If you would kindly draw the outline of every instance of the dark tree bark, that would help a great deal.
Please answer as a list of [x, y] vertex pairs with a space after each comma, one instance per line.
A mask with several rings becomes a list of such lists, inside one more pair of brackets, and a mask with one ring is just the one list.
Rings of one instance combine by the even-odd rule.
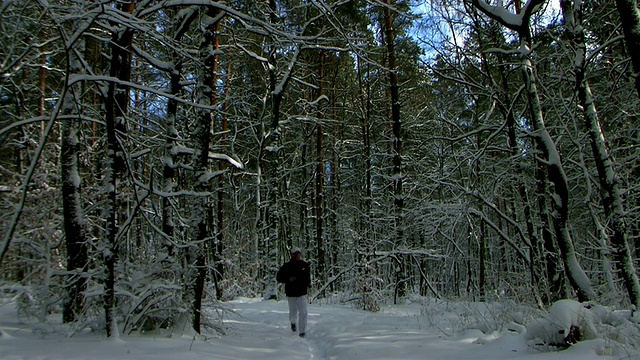
[[[363, 80], [369, 78], [369, 64], [365, 65], [367, 70], [363, 70], [362, 60], [359, 55], [356, 59], [356, 66], [358, 81], [358, 90], [361, 134], [363, 166], [362, 170], [364, 174], [362, 181], [363, 192], [360, 196], [360, 207], [363, 215], [358, 223], [359, 229], [363, 235], [363, 239], [368, 239], [370, 235], [372, 200], [372, 179], [371, 130], [370, 120], [371, 108], [371, 101], [370, 96], [371, 92], [369, 80], [365, 84]], [[369, 252], [364, 248], [367, 244], [357, 239], [354, 245], [357, 252], [356, 263], [364, 263], [366, 260], [364, 253]], [[370, 275], [365, 273], [370, 271], [372, 267], [364, 267], [360, 270], [363, 274], [364, 278]]]
[[371, 211], [372, 191], [372, 172], [371, 145], [370, 122], [371, 105], [370, 96], [370, 90], [369, 86], [365, 87], [362, 81], [364, 77], [369, 77], [369, 72], [367, 71], [366, 75], [363, 73], [360, 56], [357, 59], [357, 65], [360, 101], [362, 108], [361, 124], [364, 164], [364, 193], [363, 210], [368, 224]]
[[[179, 134], [176, 126], [176, 122], [178, 114], [179, 102], [174, 98], [169, 98], [167, 106], [167, 114], [165, 120], [165, 135], [163, 173], [162, 181], [163, 191], [167, 194], [173, 193], [175, 187], [176, 167], [176, 154], [175, 147]], [[162, 198], [162, 230], [166, 237], [165, 246], [169, 255], [174, 257], [175, 251], [173, 244], [173, 239], [175, 227], [174, 222], [174, 213], [172, 208], [171, 197], [167, 196]], [[170, 80], [170, 93], [175, 96], [178, 96], [182, 90], [183, 86], [181, 82], [182, 78], [182, 64], [180, 58], [176, 51], [172, 53], [173, 66], [170, 70], [169, 78]], [[174, 22], [176, 26], [174, 30], [173, 38], [176, 42], [180, 41], [198, 15], [197, 11], [193, 10], [189, 12], [179, 13], [181, 15], [176, 18]]]
[[[125, 85], [121, 85], [118, 81], [129, 81], [131, 73], [131, 48], [134, 31], [124, 25], [115, 26], [110, 43], [111, 56], [110, 73], [111, 80], [108, 85], [107, 96], [105, 100], [105, 119], [107, 135], [108, 163], [108, 173], [106, 177], [107, 187], [106, 242], [103, 257], [106, 272], [104, 283], [104, 303], [107, 337], [116, 336], [118, 329], [114, 314], [115, 302], [115, 290], [116, 266], [119, 255], [119, 246], [117, 237], [118, 229], [117, 219], [118, 207], [117, 198], [118, 180], [125, 167], [125, 163], [123, 151], [118, 140], [118, 132], [126, 133], [126, 117], [128, 112], [129, 96], [129, 88]], [[135, 8], [135, 3], [131, 1], [118, 3], [119, 10], [131, 14]]]
[[[196, 332], [201, 333], [201, 313], [207, 272], [207, 245], [208, 231], [211, 227], [209, 223], [208, 210], [208, 198], [204, 196], [198, 196], [195, 200], [194, 212], [197, 220], [195, 226], [195, 275], [193, 292], [194, 296], [192, 309], [193, 323], [193, 328]], [[211, 50], [215, 47], [217, 39], [217, 25], [221, 12], [213, 7], [208, 7], [204, 10], [208, 25], [204, 30], [199, 50], [199, 55], [203, 65], [202, 78], [198, 95], [200, 104], [211, 106], [213, 101], [216, 86], [214, 70], [216, 65], [217, 53]], [[195, 178], [194, 190], [198, 193], [207, 193], [210, 189], [210, 180], [207, 175], [209, 168], [210, 135], [213, 117], [211, 109], [200, 110], [199, 119], [194, 130], [193, 136], [195, 140], [195, 162], [194, 166]]]
[[535, 170], [535, 176], [537, 187], [537, 191], [536, 195], [538, 208], [538, 216], [540, 219], [540, 226], [541, 240], [544, 254], [543, 258], [543, 262], [546, 280], [548, 284], [548, 295], [547, 302], [551, 303], [562, 298], [567, 298], [565, 287], [566, 282], [561, 269], [561, 260], [558, 254], [558, 249], [556, 248], [551, 224], [551, 217], [549, 213], [548, 200], [547, 194], [549, 193], [545, 169], [539, 166]]
[[[389, 0], [384, 0], [383, 16], [384, 40], [387, 52], [389, 92], [391, 107], [392, 141], [393, 167], [391, 176], [393, 180], [393, 202], [395, 229], [395, 242], [396, 246], [402, 245], [404, 238], [404, 227], [403, 220], [404, 202], [403, 185], [402, 162], [402, 143], [400, 109], [400, 102], [398, 72], [396, 61], [395, 35], [393, 10]], [[398, 260], [398, 267], [396, 271], [396, 292], [401, 298], [405, 293], [405, 282], [406, 276], [404, 264], [404, 259]]]
[[[391, 106], [391, 116], [393, 143], [393, 168], [392, 172], [394, 195], [394, 211], [396, 219], [396, 240], [399, 244], [402, 241], [404, 234], [402, 222], [402, 213], [404, 205], [402, 170], [402, 143], [400, 109], [400, 105], [399, 84], [397, 71], [395, 43], [395, 34], [392, 11], [389, 6], [384, 8], [384, 19], [385, 43], [387, 52], [389, 87], [389, 91]], [[385, 0], [385, 4], [389, 5], [389, 0]]]
[[[317, 111], [318, 117], [318, 121], [316, 125], [316, 157], [314, 203], [314, 212], [316, 232], [315, 241], [317, 256], [316, 277], [319, 279], [325, 279], [326, 275], [325, 273], [326, 265], [324, 235], [324, 179], [325, 173], [324, 168], [325, 164], [324, 159], [324, 147], [323, 149], [324, 128], [321, 120], [323, 112], [319, 109]], [[317, 75], [318, 81], [316, 90], [314, 93], [315, 101], [324, 95], [323, 92], [325, 51], [320, 49]], [[318, 102], [319, 108], [322, 103]]]
[[[82, 313], [85, 305], [84, 294], [87, 287], [87, 279], [85, 273], [88, 263], [88, 256], [87, 239], [85, 231], [85, 220], [81, 197], [81, 179], [78, 167], [79, 142], [78, 135], [80, 120], [71, 118], [62, 122], [61, 135], [61, 146], [60, 163], [61, 167], [63, 218], [66, 246], [67, 269], [68, 275], [66, 285], [67, 297], [63, 305], [63, 323], [71, 322], [76, 320], [78, 314]], [[84, 39], [80, 38], [76, 43], [73, 50], [68, 51], [68, 66], [70, 74], [84, 74], [82, 64], [77, 55], [84, 53], [85, 47]], [[64, 101], [63, 114], [67, 115], [78, 114], [77, 106], [81, 102], [75, 87], [68, 89]]]
[[640, 12], [637, 0], [616, 0], [616, 5], [620, 18], [625, 39], [625, 43], [631, 59], [634, 79], [634, 84], [639, 97], [640, 97]]
[[[214, 266], [212, 275], [216, 292], [216, 298], [221, 301], [223, 297], [223, 292], [222, 281], [224, 277], [224, 265], [223, 254], [225, 247], [225, 239], [224, 234], [225, 222], [225, 214], [224, 210], [225, 206], [225, 194], [224, 190], [225, 178], [224, 173], [226, 169], [226, 163], [223, 161], [219, 161], [218, 168], [221, 174], [218, 179], [216, 214], [217, 227], [216, 234], [216, 239], [213, 248], [213, 260]], [[218, 83], [219, 59], [217, 53], [220, 48], [220, 21], [216, 21], [215, 26], [215, 35], [214, 51], [215, 55], [213, 73], [214, 78], [213, 81], [214, 86]], [[227, 140], [227, 131], [228, 129], [226, 113], [223, 109], [220, 120], [221, 143], [224, 147]], [[212, 101], [212, 105], [218, 106], [217, 92], [214, 88]], [[225, 93], [229, 90], [225, 86]]]

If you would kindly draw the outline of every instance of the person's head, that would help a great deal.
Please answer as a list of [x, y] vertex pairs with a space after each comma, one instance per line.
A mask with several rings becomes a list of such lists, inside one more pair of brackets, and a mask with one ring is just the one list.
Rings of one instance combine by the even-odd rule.
[[300, 249], [301, 248], [296, 247], [291, 249], [291, 258], [295, 260], [300, 260], [302, 257], [302, 253]]

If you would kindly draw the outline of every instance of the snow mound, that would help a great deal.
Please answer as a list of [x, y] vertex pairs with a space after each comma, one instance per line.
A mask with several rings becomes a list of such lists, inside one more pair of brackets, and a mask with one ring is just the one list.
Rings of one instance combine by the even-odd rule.
[[600, 355], [621, 355], [627, 353], [629, 348], [640, 348], [640, 322], [632, 311], [616, 311], [598, 304], [584, 304], [573, 300], [563, 299], [553, 304], [545, 316], [532, 320], [526, 327], [525, 338], [529, 346], [538, 348], [555, 349], [575, 348], [579, 343], [579, 347], [593, 347], [596, 353]]

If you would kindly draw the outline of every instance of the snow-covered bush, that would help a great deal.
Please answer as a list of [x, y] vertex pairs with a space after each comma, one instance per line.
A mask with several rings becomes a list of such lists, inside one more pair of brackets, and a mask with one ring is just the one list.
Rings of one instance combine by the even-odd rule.
[[[221, 285], [224, 290], [222, 300], [225, 301], [240, 297], [255, 297], [266, 296], [267, 292], [261, 293], [260, 292], [264, 287], [264, 279], [257, 279], [254, 273], [254, 269], [258, 268], [259, 264], [254, 264], [244, 269], [240, 268], [238, 264], [227, 261], [225, 261], [225, 279], [223, 279]], [[275, 281], [275, 272], [272, 277], [267, 277], [267, 281]], [[281, 297], [279, 293], [278, 295], [279, 299]], [[280, 287], [275, 290], [279, 291]]]
[[546, 317], [534, 319], [527, 327], [527, 331], [525, 337], [531, 344], [543, 344], [553, 346], [566, 347], [578, 341], [598, 338], [594, 323], [593, 316], [590, 311], [577, 301], [565, 299], [558, 301], [552, 305]]
[[379, 277], [375, 275], [375, 271], [369, 266], [365, 266], [360, 275], [354, 279], [355, 287], [359, 293], [355, 294], [355, 303], [358, 308], [361, 309], [373, 312], [379, 312], [383, 298], [383, 297], [378, 288], [382, 281]]
[[500, 302], [475, 302], [466, 304], [463, 312], [459, 315], [465, 320], [466, 324], [465, 328], [479, 330], [486, 334], [495, 331], [501, 331], [507, 328], [513, 328], [514, 317], [519, 318], [526, 317], [522, 315], [533, 310], [509, 300]]
[[524, 325], [527, 319], [531, 319], [538, 310], [530, 305], [520, 304], [510, 300], [498, 302], [463, 302], [432, 299], [411, 299], [415, 302], [420, 302], [422, 306], [421, 314], [426, 322], [431, 326], [439, 329], [445, 335], [452, 336], [473, 331], [486, 335], [505, 332], [514, 333], [524, 333]]
[[49, 293], [47, 286], [38, 285], [2, 284], [0, 287], [0, 297], [9, 299], [15, 304], [18, 316], [24, 319], [34, 318], [44, 323], [49, 312], [56, 309], [55, 305], [58, 299], [58, 295]]
[[134, 271], [127, 280], [120, 281], [123, 286], [119, 289], [119, 300], [118, 309], [123, 317], [123, 332], [128, 333], [135, 331], [142, 332], [173, 327], [175, 320], [188, 306], [181, 297], [182, 287], [158, 276], [158, 274], [153, 272]]
[[40, 312], [38, 302], [34, 296], [31, 288], [27, 286], [15, 286], [14, 289], [16, 290], [15, 294], [14, 299], [16, 303], [17, 312], [20, 317], [36, 317]]
[[615, 311], [603, 306], [595, 304], [583, 304], [573, 300], [559, 300], [552, 305], [546, 315], [529, 322], [526, 329], [525, 338], [530, 346], [538, 348], [565, 348], [580, 341], [596, 339], [605, 339], [610, 350], [601, 349], [602, 353], [617, 353], [617, 349], [624, 349], [625, 347], [640, 348], [640, 320], [629, 311]]
[[636, 349], [640, 349], [640, 316], [635, 312], [628, 310], [613, 310], [610, 308], [599, 305], [592, 305], [588, 307], [596, 320], [595, 324], [599, 337], [612, 341], [624, 347], [631, 347]]

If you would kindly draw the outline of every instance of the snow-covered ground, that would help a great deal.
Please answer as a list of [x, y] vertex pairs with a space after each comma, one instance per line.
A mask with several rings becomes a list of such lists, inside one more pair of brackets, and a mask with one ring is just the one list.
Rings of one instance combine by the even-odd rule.
[[289, 329], [286, 301], [251, 299], [244, 298], [221, 304], [222, 310], [213, 310], [216, 318], [221, 313], [225, 320], [222, 326], [226, 334], [221, 336], [171, 336], [167, 334], [123, 335], [116, 339], [106, 339], [104, 335], [87, 331], [68, 336], [68, 330], [58, 323], [42, 324], [21, 320], [16, 313], [14, 303], [0, 304], [0, 359], [7, 360], [146, 359], [160, 360], [223, 359], [430, 359], [438, 360], [459, 359], [552, 359], [556, 360], [615, 359], [640, 359], [640, 352], [623, 351], [611, 345], [610, 341], [599, 339], [582, 342], [563, 351], [548, 351], [527, 344], [524, 327], [515, 324], [498, 326], [502, 330], [481, 332], [482, 327], [495, 328], [499, 318], [506, 315], [507, 309], [495, 308], [486, 313], [479, 308], [470, 309], [468, 305], [431, 301], [427, 304], [415, 302], [384, 307], [377, 313], [363, 311], [344, 306], [319, 303], [310, 304], [307, 337], [301, 338]]

